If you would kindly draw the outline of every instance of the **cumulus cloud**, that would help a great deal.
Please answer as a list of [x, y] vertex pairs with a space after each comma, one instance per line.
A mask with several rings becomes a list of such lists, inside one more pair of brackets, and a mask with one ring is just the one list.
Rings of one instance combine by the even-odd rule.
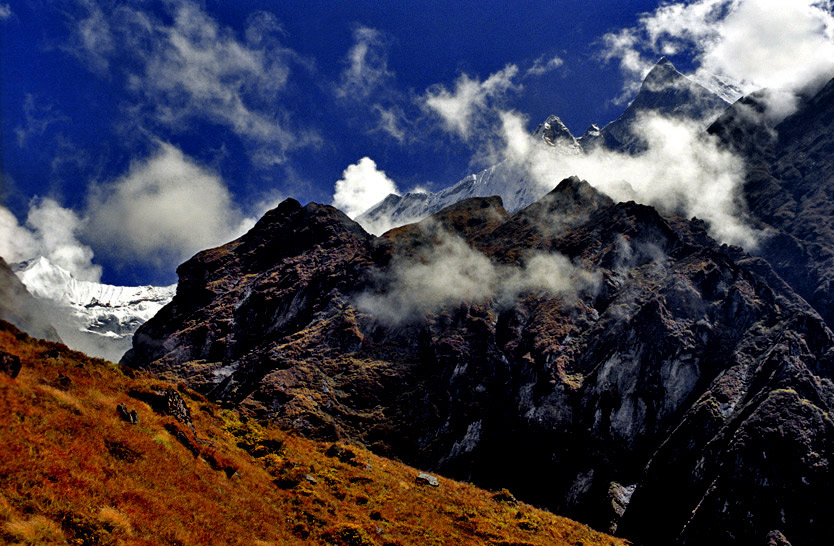
[[533, 65], [525, 73], [526, 76], [540, 76], [552, 71], [564, 65], [564, 60], [558, 56], [554, 56], [550, 58], [541, 57], [536, 60]]
[[453, 92], [439, 84], [429, 88], [422, 98], [422, 103], [425, 109], [439, 117], [444, 129], [465, 138], [472, 136], [473, 129], [477, 124], [477, 116], [483, 113], [490, 106], [492, 102], [502, 97], [509, 91], [520, 86], [513, 81], [519, 71], [517, 65], [509, 64], [501, 70], [491, 75], [483, 81], [465, 74], [461, 74], [455, 83]]
[[440, 311], [445, 307], [463, 302], [478, 303], [495, 303], [502, 306], [510, 305], [524, 292], [545, 292], [553, 295], [572, 296], [583, 290], [590, 291], [595, 290], [599, 281], [598, 275], [576, 266], [563, 255], [556, 253], [544, 253], [531, 256], [522, 267], [496, 264], [483, 254], [467, 245], [460, 237], [441, 231], [430, 223], [428, 229], [439, 239], [438, 243], [417, 257], [395, 258], [389, 270], [384, 274], [382, 291], [378, 293], [365, 292], [357, 297], [355, 304], [360, 311], [370, 314], [378, 321], [394, 325], [417, 319], [427, 314]]
[[336, 182], [332, 204], [350, 217], [354, 218], [391, 194], [399, 194], [396, 184], [382, 171], [378, 170], [376, 163], [368, 157], [363, 157], [360, 161], [347, 167], [343, 172], [342, 178]]
[[67, 49], [94, 71], [107, 77], [121, 77], [123, 73], [110, 70], [111, 62], [117, 58], [124, 72], [125, 84], [138, 100], [132, 111], [143, 119], [174, 129], [185, 127], [191, 120], [202, 120], [224, 126], [252, 147], [254, 160], [264, 164], [284, 163], [290, 150], [318, 143], [319, 137], [308, 129], [292, 127], [289, 113], [281, 107], [281, 92], [286, 88], [293, 65], [305, 65], [299, 56], [280, 44], [281, 28], [274, 16], [261, 12], [250, 17], [242, 36], [221, 25], [196, 3], [187, 0], [165, 3], [168, 13], [164, 18], [130, 5], [103, 11], [93, 0], [81, 2], [83, 9], [71, 22], [73, 33]]
[[111, 183], [91, 186], [87, 209], [89, 221], [87, 232], [89, 239], [100, 248], [130, 262], [146, 261], [157, 265], [170, 267], [199, 250], [228, 241], [250, 225], [234, 203], [220, 176], [196, 163], [171, 144], [161, 143], [157, 152], [147, 159], [133, 163], [127, 173]]
[[92, 263], [93, 255], [92, 249], [77, 238], [84, 228], [84, 220], [74, 212], [59, 205], [55, 200], [47, 198], [36, 198], [31, 203], [24, 226], [19, 224], [16, 217], [6, 208], [0, 206], [0, 254], [7, 262], [12, 263], [34, 259], [42, 256], [73, 274], [78, 280], [98, 281], [101, 277], [101, 267]]
[[9, 5], [0, 3], [0, 21], [9, 19], [14, 15]]
[[[731, 81], [746, 94], [764, 87], [796, 94], [817, 89], [834, 75], [834, 16], [829, 0], [698, 0], [693, 2], [664, 3], [653, 12], [641, 15], [637, 26], [604, 35], [604, 58], [617, 59], [627, 78], [627, 90], [633, 92], [658, 55], [690, 54], [696, 64], [696, 75], [706, 82], [712, 73]], [[781, 97], [781, 106], [786, 113], [785, 98]]]

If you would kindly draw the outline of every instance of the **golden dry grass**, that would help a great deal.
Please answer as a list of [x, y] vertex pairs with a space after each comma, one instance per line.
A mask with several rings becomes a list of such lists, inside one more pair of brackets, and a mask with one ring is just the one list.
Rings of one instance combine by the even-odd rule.
[[[172, 386], [146, 374], [124, 370], [114, 364], [73, 352], [61, 345], [31, 339], [5, 323], [0, 323], [0, 350], [20, 356], [23, 368], [16, 380], [0, 373], [0, 541], [12, 544], [137, 545], [253, 545], [316, 544], [390, 546], [412, 544], [617, 545], [623, 541], [521, 503], [509, 502], [470, 485], [441, 478], [439, 488], [416, 484], [417, 470], [353, 446], [332, 447], [259, 424], [213, 405], [198, 394], [179, 388], [192, 413], [197, 437], [171, 417], [157, 414], [146, 404], [128, 394], [133, 390], [149, 392]], [[137, 411], [140, 423], [132, 425], [120, 420], [115, 406], [122, 403]]]

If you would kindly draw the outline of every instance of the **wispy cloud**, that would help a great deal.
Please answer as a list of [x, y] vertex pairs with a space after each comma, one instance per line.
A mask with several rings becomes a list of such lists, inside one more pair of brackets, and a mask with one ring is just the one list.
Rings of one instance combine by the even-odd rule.
[[360, 161], [347, 167], [344, 171], [341, 179], [336, 182], [332, 204], [353, 218], [367, 210], [390, 194], [399, 194], [396, 184], [382, 171], [378, 169], [376, 163], [368, 157], [363, 157]]
[[[93, 0], [84, 0], [82, 14], [71, 21], [74, 31], [67, 49], [95, 72], [108, 77], [123, 78], [126, 86], [137, 102], [132, 112], [175, 131], [187, 127], [190, 120], [202, 120], [224, 126], [251, 146], [253, 159], [265, 164], [284, 163], [290, 150], [318, 143], [319, 137], [309, 129], [293, 125], [289, 111], [281, 107], [281, 99], [294, 67], [305, 66], [305, 62], [294, 52], [281, 44], [282, 29], [273, 15], [261, 12], [250, 17], [242, 36], [220, 24], [195, 2], [180, 0], [167, 3], [168, 14], [164, 19], [133, 6], [124, 6], [104, 12]], [[118, 69], [112, 62], [119, 58]]]
[[540, 76], [562, 67], [564, 64], [564, 60], [558, 56], [554, 56], [549, 58], [542, 56], [536, 60], [532, 66], [525, 71], [525, 76]]
[[697, 72], [706, 75], [710, 73], [729, 79], [747, 93], [764, 87], [792, 93], [802, 92], [807, 87], [815, 88], [834, 76], [834, 19], [831, 2], [827, 0], [797, 0], [788, 2], [777, 0], [698, 0], [693, 2], [664, 3], [653, 12], [642, 14], [636, 26], [607, 34], [603, 38], [603, 58], [617, 60], [626, 78], [626, 97], [637, 89], [640, 81], [659, 55], [681, 54], [694, 57]]
[[0, 3], [0, 21], [8, 20], [14, 15], [11, 9], [10, 5], [6, 4]]
[[346, 57], [346, 67], [342, 72], [339, 86], [335, 90], [337, 96], [344, 98], [362, 99], [367, 97], [393, 77], [393, 73], [388, 70], [387, 49], [388, 42], [384, 34], [377, 30], [366, 26], [360, 26], [353, 31], [354, 43]]
[[159, 143], [158, 150], [148, 158], [134, 163], [126, 174], [110, 183], [95, 185], [91, 188], [87, 209], [88, 222], [86, 235], [96, 248], [131, 263], [149, 263], [168, 269], [199, 250], [223, 243], [240, 234], [250, 221], [245, 218], [233, 200], [221, 178], [209, 169], [196, 163], [171, 144]]
[[25, 124], [16, 127], [14, 131], [17, 141], [18, 146], [24, 147], [31, 137], [39, 137], [44, 135], [49, 127], [56, 124], [68, 121], [69, 118], [55, 109], [54, 105], [50, 104], [36, 104], [34, 96], [28, 93], [24, 98], [23, 108]]
[[439, 84], [428, 89], [422, 98], [423, 105], [429, 111], [439, 117], [445, 129], [466, 139], [472, 136], [473, 128], [477, 123], [477, 116], [487, 109], [492, 101], [500, 99], [509, 91], [520, 86], [513, 81], [519, 71], [517, 66], [513, 64], [508, 64], [501, 70], [491, 75], [483, 81], [465, 74], [461, 74], [455, 83], [453, 91]]
[[365, 26], [357, 26], [353, 32], [353, 44], [345, 56], [343, 69], [338, 84], [332, 89], [335, 95], [343, 105], [349, 105], [351, 109], [359, 106], [367, 111], [368, 115], [362, 115], [364, 129], [370, 132], [382, 133], [392, 137], [402, 144], [409, 141], [412, 136], [408, 130], [409, 122], [404, 112], [410, 100], [396, 85], [396, 76], [388, 65], [388, 55], [393, 39], [382, 31]]

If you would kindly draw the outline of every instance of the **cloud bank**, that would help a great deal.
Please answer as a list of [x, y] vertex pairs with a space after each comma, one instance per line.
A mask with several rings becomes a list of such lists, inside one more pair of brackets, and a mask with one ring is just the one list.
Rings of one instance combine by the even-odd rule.
[[636, 154], [615, 152], [597, 146], [584, 154], [558, 154], [537, 140], [524, 129], [526, 120], [515, 112], [504, 112], [502, 116], [501, 138], [503, 145], [499, 152], [504, 159], [516, 164], [547, 192], [564, 178], [573, 174], [584, 179], [616, 201], [632, 200], [655, 207], [667, 213], [678, 213], [688, 217], [696, 216], [709, 223], [711, 235], [719, 241], [743, 246], [748, 249], [755, 248], [758, 234], [744, 222], [740, 190], [746, 172], [743, 161], [720, 145], [716, 137], [706, 134], [699, 123], [646, 113], [638, 116], [634, 126], [636, 136], [646, 143], [646, 150]]
[[[713, 74], [732, 82], [745, 94], [766, 87], [792, 96], [798, 93], [813, 92], [834, 75], [834, 17], [830, 0], [698, 0], [693, 2], [664, 3], [653, 12], [642, 14], [636, 26], [604, 35], [603, 58], [618, 61], [627, 81], [626, 97], [633, 93], [658, 56], [680, 54], [693, 57], [696, 67], [696, 76], [707, 82]], [[783, 116], [791, 112], [786, 97], [776, 97]]]

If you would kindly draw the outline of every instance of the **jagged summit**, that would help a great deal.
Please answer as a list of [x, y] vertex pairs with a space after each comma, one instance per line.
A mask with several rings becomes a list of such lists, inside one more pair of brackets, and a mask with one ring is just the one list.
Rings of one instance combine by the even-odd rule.
[[534, 136], [541, 139], [550, 146], [557, 147], [563, 147], [576, 150], [581, 152], [581, 147], [575, 138], [558, 116], [551, 115], [541, 124], [537, 128], [534, 132]]
[[640, 151], [644, 146], [634, 131], [635, 124], [639, 121], [639, 116], [644, 113], [652, 113], [700, 123], [705, 129], [731, 105], [718, 95], [678, 71], [668, 58], [662, 57], [647, 74], [637, 94], [622, 115], [602, 129], [600, 140], [607, 148], [632, 152]]

